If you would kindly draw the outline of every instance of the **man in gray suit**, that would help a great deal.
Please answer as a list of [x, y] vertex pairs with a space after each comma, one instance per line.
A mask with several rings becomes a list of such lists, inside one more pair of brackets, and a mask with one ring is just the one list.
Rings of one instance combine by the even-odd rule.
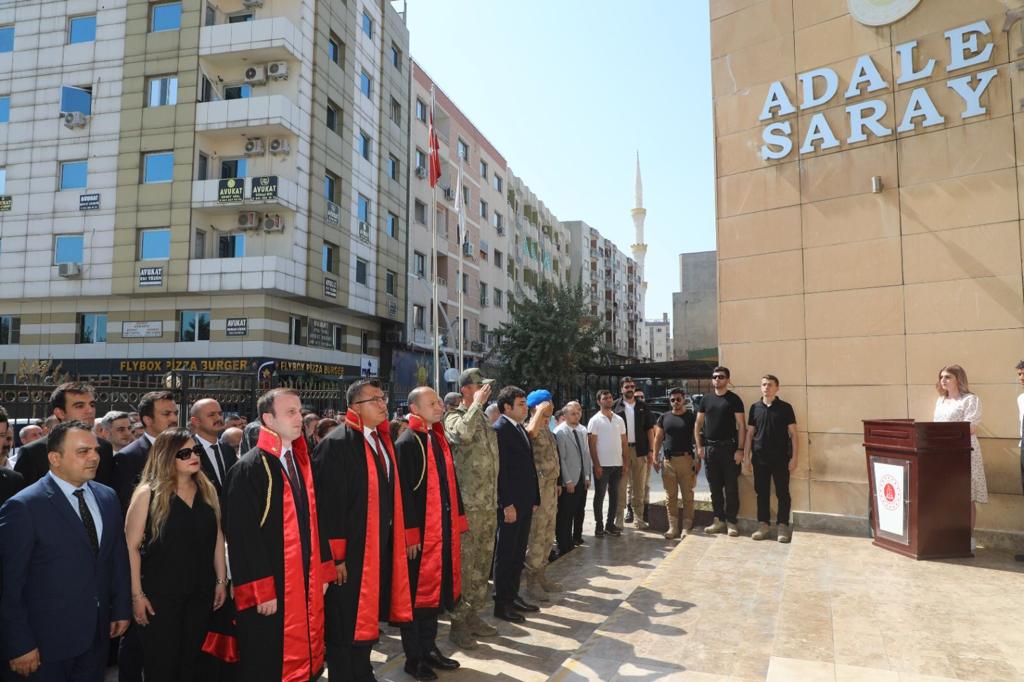
[[563, 410], [565, 420], [557, 426], [554, 432], [560, 463], [559, 485], [564, 489], [559, 499], [556, 520], [556, 540], [560, 557], [583, 543], [582, 528], [585, 515], [587, 491], [591, 483], [593, 465], [589, 454], [586, 427], [579, 423], [583, 412], [581, 406], [576, 400], [566, 404]]

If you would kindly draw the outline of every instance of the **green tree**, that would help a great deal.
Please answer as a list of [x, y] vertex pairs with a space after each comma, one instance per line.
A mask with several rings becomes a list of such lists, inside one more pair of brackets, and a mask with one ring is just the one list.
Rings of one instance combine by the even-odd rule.
[[583, 366], [602, 363], [609, 357], [604, 345], [605, 327], [596, 317], [589, 315], [581, 287], [558, 286], [543, 281], [536, 289], [536, 301], [516, 300], [509, 323], [504, 323], [496, 330], [499, 340], [489, 358], [489, 364], [498, 368], [499, 385], [516, 384], [526, 389], [546, 387], [554, 391], [571, 384]]

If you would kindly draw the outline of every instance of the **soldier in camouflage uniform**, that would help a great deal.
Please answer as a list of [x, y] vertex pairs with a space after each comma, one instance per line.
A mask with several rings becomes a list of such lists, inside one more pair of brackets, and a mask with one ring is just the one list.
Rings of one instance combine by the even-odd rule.
[[444, 426], [453, 450], [455, 465], [463, 495], [463, 504], [469, 528], [461, 539], [462, 585], [462, 598], [451, 618], [450, 640], [460, 648], [471, 649], [476, 647], [474, 636], [495, 636], [498, 630], [479, 617], [479, 610], [491, 602], [488, 585], [491, 572], [497, 524], [497, 482], [499, 465], [496, 433], [483, 413], [491, 392], [491, 379], [485, 379], [477, 368], [463, 371], [459, 378], [462, 404], [444, 416]]
[[560, 461], [554, 436], [549, 427], [549, 422], [553, 409], [551, 394], [546, 390], [535, 390], [528, 395], [527, 404], [534, 412], [526, 429], [532, 442], [534, 458], [540, 492], [540, 504], [533, 514], [524, 571], [526, 579], [528, 597], [541, 601], [550, 601], [548, 593], [557, 591], [562, 588], [545, 576], [545, 570], [549, 562], [549, 557], [555, 534], [555, 521], [560, 490]]

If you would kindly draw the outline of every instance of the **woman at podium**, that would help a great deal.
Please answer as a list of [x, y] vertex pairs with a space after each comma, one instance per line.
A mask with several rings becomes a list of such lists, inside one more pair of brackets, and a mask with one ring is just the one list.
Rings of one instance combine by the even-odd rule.
[[939, 395], [935, 405], [933, 421], [940, 422], [969, 422], [971, 437], [971, 493], [972, 505], [971, 509], [972, 551], [976, 548], [973, 533], [975, 525], [977, 503], [988, 503], [987, 486], [977, 430], [981, 420], [981, 405], [978, 397], [970, 392], [965, 370], [958, 365], [949, 365], [940, 370], [936, 388]]

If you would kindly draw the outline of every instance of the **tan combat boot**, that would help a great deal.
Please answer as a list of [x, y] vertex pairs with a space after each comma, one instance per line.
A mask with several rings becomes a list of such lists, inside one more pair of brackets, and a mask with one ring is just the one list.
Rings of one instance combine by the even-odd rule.
[[721, 519], [715, 518], [713, 523], [704, 529], [705, 534], [713, 534], [720, 533], [726, 530], [726, 524]]
[[565, 591], [562, 585], [546, 576], [546, 567], [536, 573], [536, 577], [542, 589], [548, 593], [555, 593]]
[[476, 649], [478, 645], [476, 641], [470, 633], [467, 627], [461, 624], [457, 624], [453, 623], [449, 633], [449, 640], [456, 646], [461, 649], [466, 650]]
[[483, 620], [478, 613], [473, 613], [467, 618], [469, 631], [473, 636], [484, 637], [496, 636], [498, 632], [497, 628]]
[[763, 523], [759, 523], [758, 530], [753, 533], [751, 537], [753, 540], [758, 541], [764, 540], [768, 538], [770, 533], [770, 528], [769, 524], [761, 522]]
[[524, 570], [524, 576], [526, 583], [526, 591], [527, 599], [533, 602], [537, 602], [541, 601], [546, 602], [550, 601], [550, 598], [543, 588], [533, 571], [528, 572]]

